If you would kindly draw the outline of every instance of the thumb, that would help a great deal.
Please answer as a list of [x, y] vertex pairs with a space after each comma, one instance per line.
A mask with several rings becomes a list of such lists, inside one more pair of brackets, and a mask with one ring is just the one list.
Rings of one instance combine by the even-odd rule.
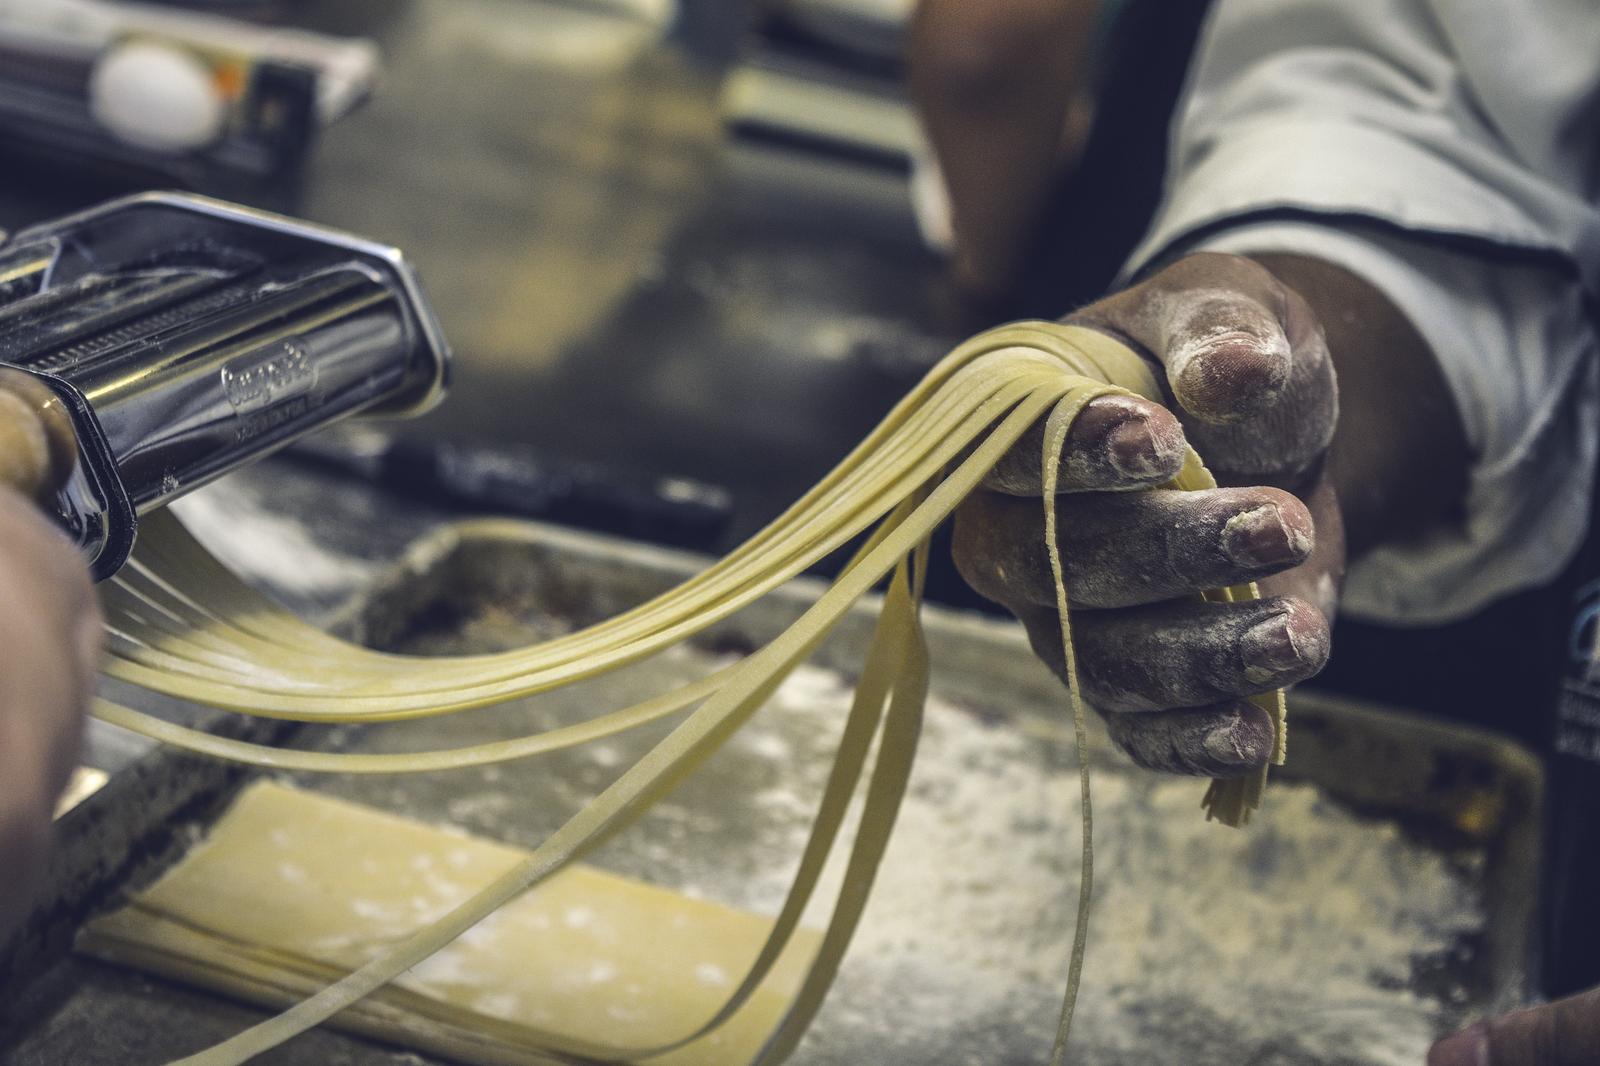
[[1219, 474], [1233, 481], [1290, 485], [1317, 462], [1331, 441], [1337, 415], [1337, 397], [1328, 345], [1309, 305], [1257, 262], [1233, 256], [1202, 253], [1185, 257], [1139, 285], [1084, 309], [1073, 319], [1133, 342], [1162, 364], [1190, 441]]

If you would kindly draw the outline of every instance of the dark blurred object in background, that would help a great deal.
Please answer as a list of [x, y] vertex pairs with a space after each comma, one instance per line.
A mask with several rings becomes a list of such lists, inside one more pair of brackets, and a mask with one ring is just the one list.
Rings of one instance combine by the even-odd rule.
[[652, 477], [595, 464], [561, 460], [527, 445], [489, 444], [464, 440], [410, 441], [371, 427], [350, 426], [301, 441], [286, 454], [297, 461], [352, 474], [412, 499], [472, 513], [492, 513], [534, 518], [639, 540], [707, 552], [722, 539], [732, 516], [732, 499], [725, 489], [687, 478]]
[[1162, 194], [1167, 161], [1168, 131], [1211, 0], [1126, 0], [1106, 28], [1093, 120], [1077, 166], [1064, 175], [1040, 224], [1011, 302], [996, 311], [997, 318], [1056, 318], [1105, 294], [1151, 223]]

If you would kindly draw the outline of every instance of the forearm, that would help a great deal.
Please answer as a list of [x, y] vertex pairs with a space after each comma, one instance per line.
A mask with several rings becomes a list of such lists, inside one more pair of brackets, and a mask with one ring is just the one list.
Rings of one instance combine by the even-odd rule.
[[1032, 224], [1050, 190], [1059, 165], [1069, 112], [1079, 92], [1099, 0], [1010, 0], [995, 4], [956, 0], [922, 0], [913, 22], [908, 61], [911, 90], [942, 168], [952, 207], [958, 270], [975, 287], [993, 289], [1002, 286], [1018, 266]]
[[1461, 418], [1432, 350], [1402, 313], [1376, 288], [1345, 269], [1313, 258], [1264, 253], [1253, 257], [1306, 299], [1323, 326], [1339, 384], [1340, 409], [1338, 425], [1328, 457], [1329, 474], [1341, 506], [1350, 556], [1354, 558], [1385, 540], [1401, 540], [1430, 524], [1458, 517], [1463, 509], [1471, 456]]

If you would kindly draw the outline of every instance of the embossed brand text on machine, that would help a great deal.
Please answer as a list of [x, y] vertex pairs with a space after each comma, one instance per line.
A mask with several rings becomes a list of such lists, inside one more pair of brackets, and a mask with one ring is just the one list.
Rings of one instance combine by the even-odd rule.
[[303, 396], [313, 390], [317, 382], [317, 370], [308, 353], [292, 340], [285, 340], [266, 350], [234, 361], [221, 370], [221, 380], [225, 394], [234, 410], [241, 417], [263, 410], [288, 399]]

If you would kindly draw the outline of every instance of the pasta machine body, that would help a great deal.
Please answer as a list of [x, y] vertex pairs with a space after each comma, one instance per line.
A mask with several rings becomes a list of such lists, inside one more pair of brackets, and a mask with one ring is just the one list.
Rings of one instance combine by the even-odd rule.
[[71, 422], [68, 468], [42, 501], [84, 550], [98, 579], [116, 573], [132, 550], [139, 516], [335, 420], [356, 414], [411, 415], [427, 410], [443, 396], [450, 354], [418, 280], [398, 250], [325, 228], [196, 196], [156, 193], [130, 197], [21, 232], [0, 244], [0, 371], [37, 391], [42, 384]]

